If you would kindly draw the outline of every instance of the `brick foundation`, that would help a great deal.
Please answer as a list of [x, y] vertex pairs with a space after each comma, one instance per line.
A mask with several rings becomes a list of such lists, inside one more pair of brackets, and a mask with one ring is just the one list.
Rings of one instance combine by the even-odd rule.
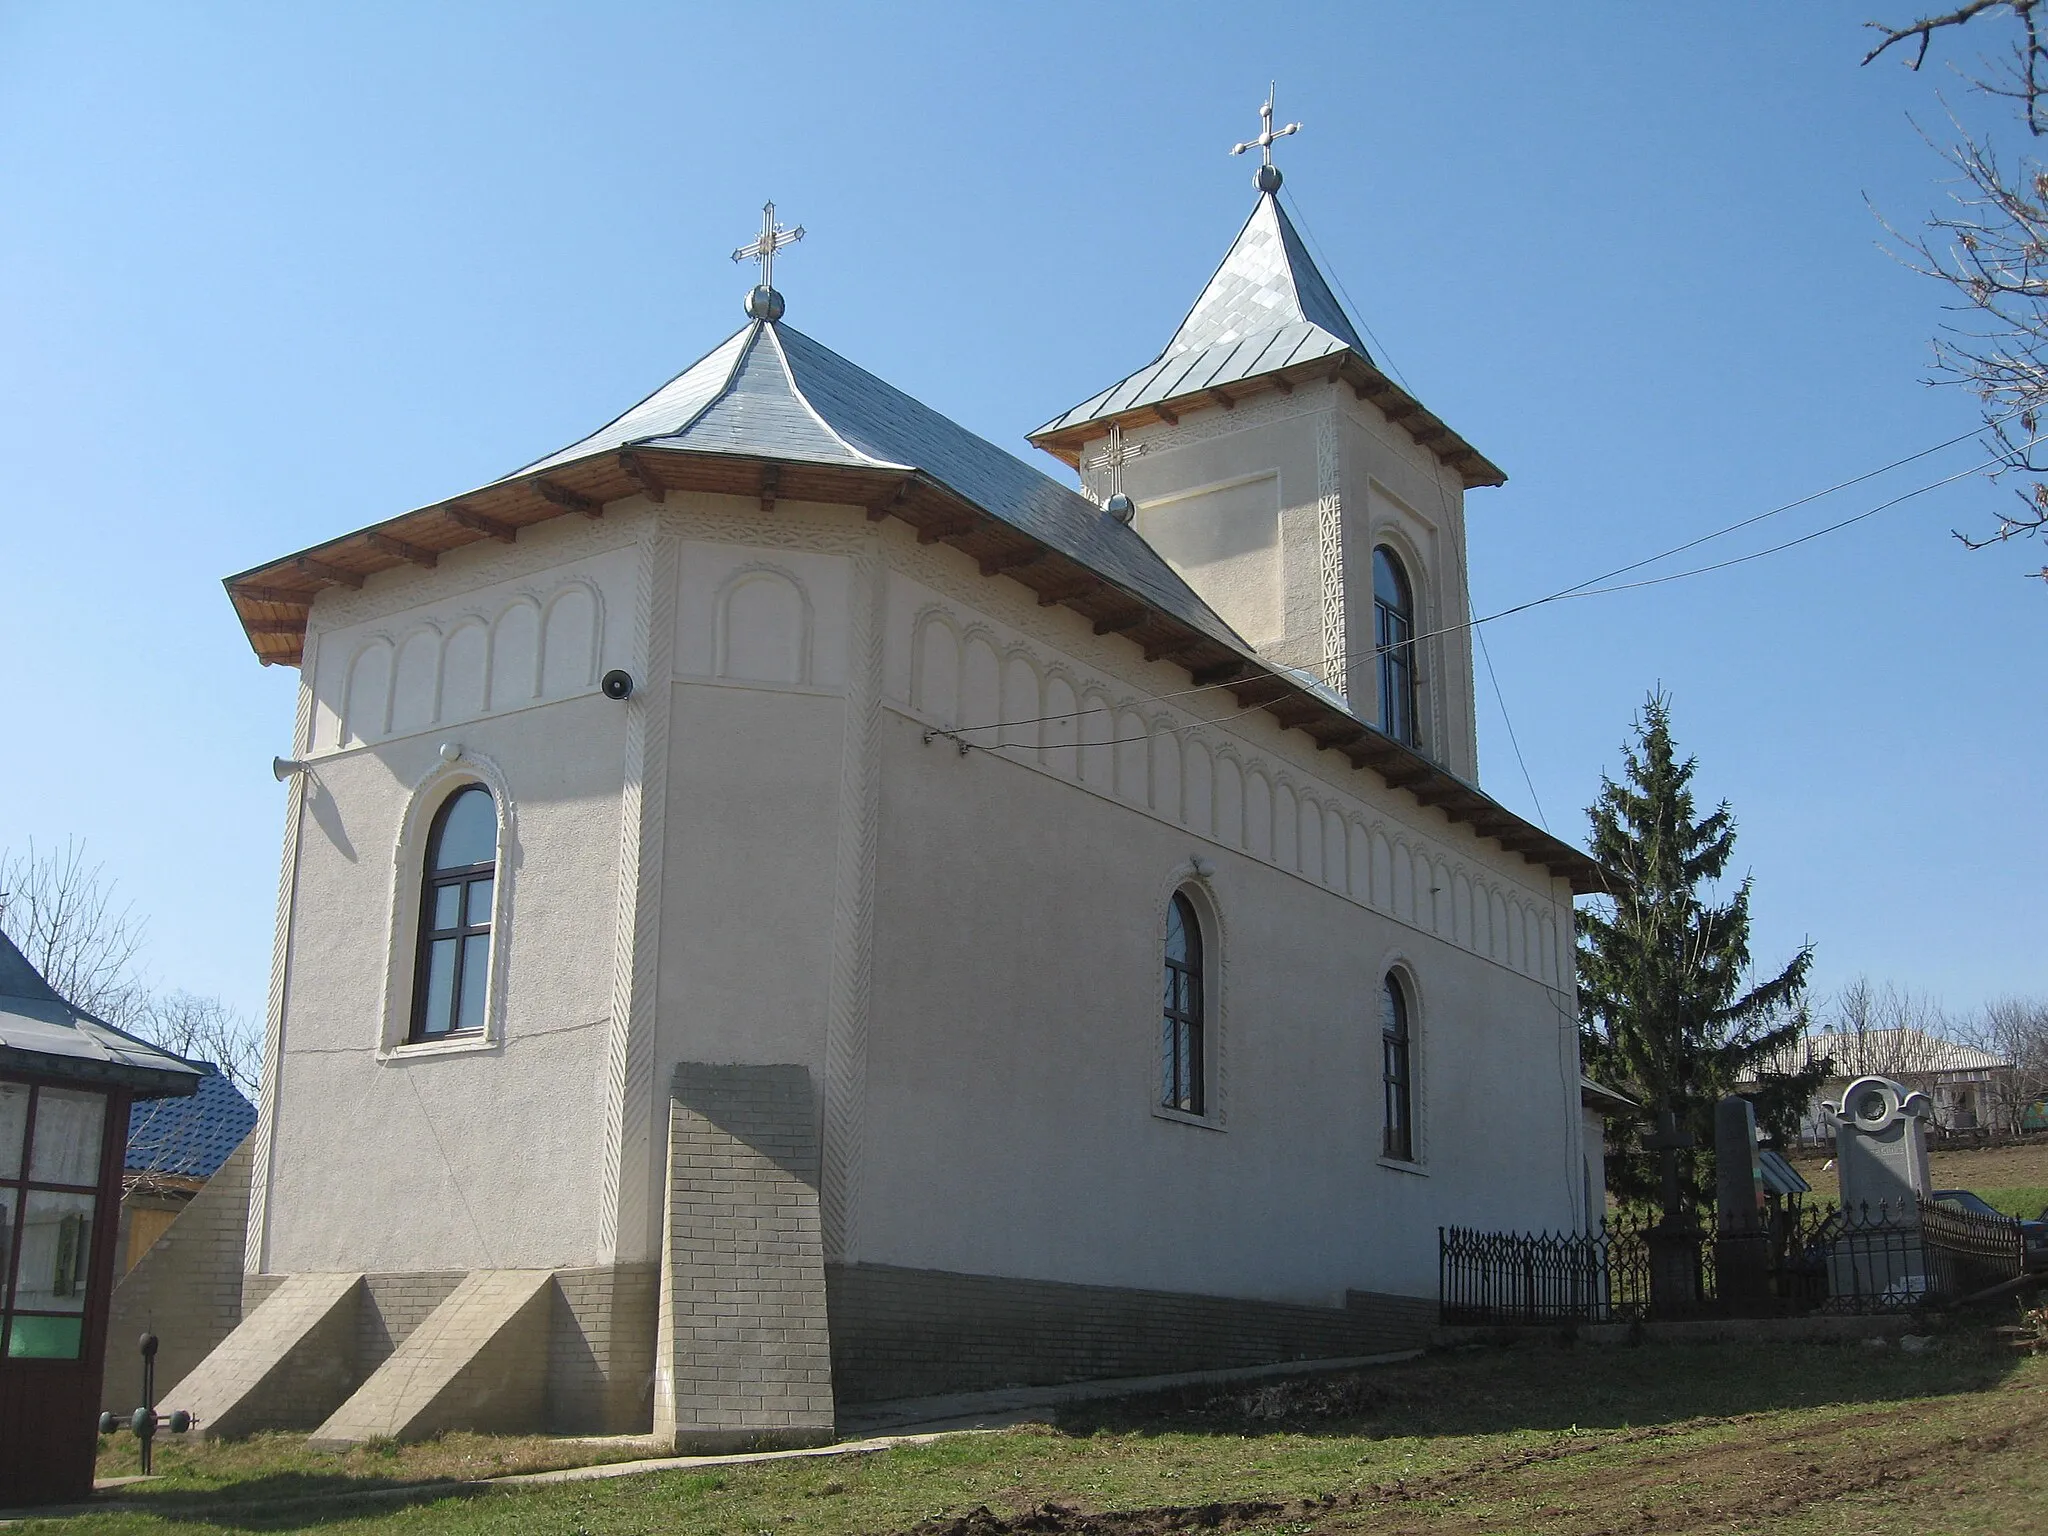
[[1091, 1286], [873, 1265], [832, 1266], [827, 1269], [834, 1380], [839, 1402], [851, 1404], [940, 1393], [1367, 1355], [1423, 1347], [1436, 1323], [1435, 1299], [1352, 1291], [1344, 1309], [1178, 1293]]
[[669, 1260], [668, 1282], [661, 1299], [654, 1422], [658, 1439], [699, 1451], [826, 1443], [834, 1434], [834, 1407], [818, 1188], [817, 1110], [808, 1069], [800, 1065], [723, 1065], [679, 1064], [672, 1089], [664, 1246]]

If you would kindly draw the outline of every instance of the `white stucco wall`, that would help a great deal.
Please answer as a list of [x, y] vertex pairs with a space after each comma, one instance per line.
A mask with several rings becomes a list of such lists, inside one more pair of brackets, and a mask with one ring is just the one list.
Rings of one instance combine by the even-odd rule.
[[[1160, 700], [1186, 680], [1000, 582], [982, 582], [963, 558], [894, 543], [887, 632], [874, 985], [861, 1200], [847, 1232], [847, 1256], [871, 1262], [1329, 1303], [1350, 1287], [1429, 1294], [1435, 1283], [1437, 1225], [1571, 1226], [1583, 1200], [1575, 1038], [1569, 1010], [1569, 896], [1557, 881], [1255, 716], [1237, 718], [1229, 695]], [[1165, 902], [1200, 858], [1215, 872], [1197, 880], [1217, 918], [1211, 962], [1218, 967], [1213, 1129], [1157, 1116], [1159, 959]], [[1410, 977], [1416, 1009], [1419, 1169], [1394, 1169], [1380, 1160], [1379, 984], [1391, 964]], [[1091, 717], [961, 733], [1000, 750], [964, 755], [923, 728], [1026, 720], [1095, 704]]]
[[[314, 701], [301, 751], [310, 761], [291, 868], [282, 1009], [266, 1097], [251, 1259], [269, 1272], [507, 1267], [591, 1262], [597, 1250], [599, 1136], [605, 1100], [604, 1046], [613, 970], [623, 712], [595, 689], [601, 671], [620, 660], [633, 622], [632, 527], [572, 520], [534, 531], [514, 547], [478, 546], [444, 557], [436, 569], [375, 577], [363, 591], [322, 595], [307, 646]], [[420, 865], [427, 820], [446, 794], [473, 778], [490, 784], [507, 819], [487, 1039], [442, 1046], [405, 1047]]]
[[[1439, 1222], [1558, 1227], [1573, 1222], [1582, 1186], [1570, 993], [1570, 900], [1561, 883], [1217, 692], [1187, 697], [1186, 675], [894, 523], [871, 524], [860, 509], [673, 494], [663, 510], [632, 502], [319, 599], [309, 652], [312, 779], [291, 876], [281, 1044], [266, 1111], [257, 1262], [266, 1270], [563, 1266], [651, 1256], [664, 1170], [655, 1128], [676, 1061], [803, 1062], [822, 1095], [828, 1258], [1327, 1303], [1348, 1287], [1427, 1293]], [[455, 780], [439, 749], [452, 741], [501, 788], [512, 822], [494, 1033], [476, 1048], [400, 1048], [412, 930], [405, 911], [426, 810]], [[1160, 922], [1168, 896], [1197, 858], [1213, 865], [1216, 1130], [1155, 1117]], [[1378, 979], [1398, 961], [1415, 986], [1419, 1168], [1379, 1162]], [[611, 665], [636, 673], [633, 700], [604, 700], [594, 682]], [[963, 755], [934, 726], [998, 750]]]

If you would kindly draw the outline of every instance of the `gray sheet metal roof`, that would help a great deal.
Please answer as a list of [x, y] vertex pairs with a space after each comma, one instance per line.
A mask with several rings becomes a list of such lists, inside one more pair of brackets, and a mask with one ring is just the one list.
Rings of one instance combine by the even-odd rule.
[[1141, 370], [1040, 427], [1033, 437], [1189, 394], [1264, 375], [1289, 366], [1349, 351], [1370, 365], [1371, 357], [1273, 194], [1263, 194], [1224, 259], [1160, 356]]
[[200, 1069], [166, 1051], [130, 1036], [64, 1001], [4, 933], [0, 933], [0, 1070], [125, 1086], [144, 1096], [179, 1096], [193, 1093], [199, 1084]]
[[504, 478], [508, 481], [620, 449], [647, 448], [919, 473], [1232, 648], [1249, 653], [1252, 648], [1212, 611], [1134, 529], [1102, 511], [1097, 505], [784, 323], [756, 320], [600, 431]]

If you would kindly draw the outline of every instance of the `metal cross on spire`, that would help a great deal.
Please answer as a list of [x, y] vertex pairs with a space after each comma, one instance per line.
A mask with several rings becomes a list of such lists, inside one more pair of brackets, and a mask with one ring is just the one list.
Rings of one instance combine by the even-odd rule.
[[1129, 522], [1134, 514], [1134, 502], [1123, 492], [1121, 480], [1122, 467], [1127, 460], [1141, 456], [1146, 452], [1146, 445], [1142, 443], [1125, 444], [1120, 423], [1113, 422], [1110, 427], [1108, 442], [1103, 450], [1086, 458], [1084, 464], [1091, 470], [1107, 469], [1109, 473], [1109, 493], [1103, 504], [1105, 509], [1121, 521]]
[[785, 306], [772, 281], [773, 260], [777, 252], [801, 240], [805, 233], [804, 227], [785, 229], [774, 221], [775, 205], [771, 201], [764, 204], [761, 233], [755, 241], [734, 251], [731, 256], [735, 263], [751, 259], [757, 262], [760, 268], [758, 285], [748, 294], [745, 305], [746, 313], [756, 319], [775, 320], [781, 317]]
[[1262, 163], [1255, 177], [1255, 186], [1263, 193], [1277, 192], [1283, 178], [1272, 157], [1272, 145], [1279, 138], [1298, 133], [1303, 125], [1298, 122], [1289, 123], [1277, 129], [1273, 127], [1275, 82], [1269, 82], [1269, 95], [1259, 110], [1263, 129], [1254, 140], [1237, 143], [1230, 152], [1234, 156], [1255, 148], [1262, 152]]

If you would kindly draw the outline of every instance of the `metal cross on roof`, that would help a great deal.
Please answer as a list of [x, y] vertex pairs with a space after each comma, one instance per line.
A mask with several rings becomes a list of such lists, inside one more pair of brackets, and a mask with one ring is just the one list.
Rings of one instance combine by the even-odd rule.
[[1259, 110], [1262, 121], [1262, 131], [1254, 140], [1236, 143], [1230, 152], [1234, 157], [1256, 147], [1262, 151], [1262, 164], [1255, 178], [1255, 184], [1261, 192], [1276, 192], [1281, 182], [1281, 174], [1272, 159], [1272, 145], [1278, 138], [1298, 133], [1303, 125], [1298, 122], [1289, 123], [1277, 130], [1273, 127], [1275, 82], [1269, 82], [1268, 98]]
[[1109, 494], [1103, 504], [1104, 508], [1128, 523], [1134, 512], [1134, 504], [1122, 489], [1121, 478], [1122, 466], [1127, 460], [1141, 456], [1147, 451], [1144, 443], [1125, 443], [1120, 423], [1112, 422], [1107, 445], [1101, 451], [1085, 458], [1085, 466], [1092, 470], [1108, 469], [1109, 473]]
[[801, 240], [805, 234], [804, 228], [785, 229], [774, 221], [775, 204], [771, 201], [764, 204], [761, 233], [755, 241], [734, 251], [731, 256], [735, 263], [751, 259], [760, 265], [759, 282], [746, 301], [746, 313], [758, 319], [778, 319], [783, 312], [783, 303], [772, 282], [773, 260], [776, 252]]

